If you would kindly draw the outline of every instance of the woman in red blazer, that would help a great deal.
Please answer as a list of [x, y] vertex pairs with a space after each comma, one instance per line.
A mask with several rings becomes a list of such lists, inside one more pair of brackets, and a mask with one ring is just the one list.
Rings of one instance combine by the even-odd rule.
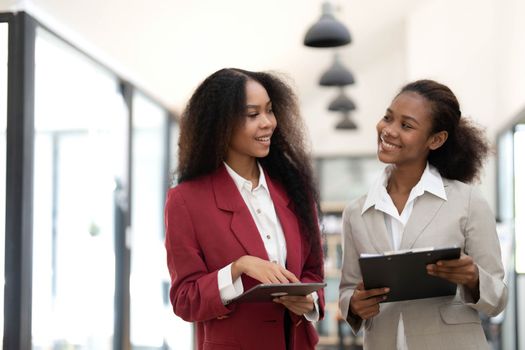
[[290, 87], [274, 75], [235, 69], [222, 69], [209, 76], [195, 91], [182, 115], [179, 145], [178, 185], [169, 191], [165, 211], [167, 261], [172, 281], [170, 295], [175, 314], [196, 324], [198, 349], [300, 350], [314, 349], [318, 338], [312, 323], [323, 316], [324, 298], [322, 290], [305, 297], [290, 296], [277, 298], [272, 302], [227, 304], [229, 300], [259, 283], [323, 282], [323, 259], [317, 215], [317, 193], [313, 184], [310, 160], [305, 150], [303, 129], [296, 98]]

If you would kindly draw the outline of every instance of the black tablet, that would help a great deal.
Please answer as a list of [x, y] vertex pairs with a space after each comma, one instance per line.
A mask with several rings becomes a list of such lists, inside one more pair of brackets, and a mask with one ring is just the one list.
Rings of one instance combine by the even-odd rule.
[[257, 285], [235, 298], [228, 302], [228, 304], [242, 302], [264, 302], [271, 301], [277, 297], [290, 295], [291, 296], [304, 296], [316, 291], [325, 287], [327, 283], [290, 283], [286, 284], [261, 284]]
[[387, 298], [384, 302], [388, 302], [435, 297], [453, 295], [456, 293], [457, 285], [439, 277], [429, 275], [426, 269], [426, 265], [435, 263], [440, 260], [458, 259], [462, 251], [457, 247], [449, 248], [437, 249], [386, 255], [360, 257], [359, 261], [365, 289], [370, 289], [387, 287], [390, 288], [390, 293], [386, 294]]

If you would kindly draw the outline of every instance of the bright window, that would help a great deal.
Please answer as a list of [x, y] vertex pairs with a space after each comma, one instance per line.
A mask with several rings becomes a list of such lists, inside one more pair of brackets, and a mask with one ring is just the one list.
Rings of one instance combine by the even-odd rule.
[[134, 348], [161, 349], [165, 340], [163, 329], [166, 322], [166, 315], [163, 297], [167, 276], [163, 243], [163, 219], [164, 175], [166, 147], [166, 113], [141, 94], [136, 93], [133, 98], [132, 177], [132, 191], [131, 206], [132, 210], [131, 233], [131, 248], [130, 311], [131, 343]]
[[113, 349], [115, 270], [114, 237], [115, 225], [114, 216], [118, 189], [123, 187], [126, 153], [127, 112], [115, 78], [89, 60], [42, 29], [37, 29], [35, 54], [35, 141], [34, 188], [32, 341], [34, 349]]
[[163, 349], [167, 348], [188, 350], [192, 349], [192, 334], [191, 325], [177, 318], [173, 313], [168, 296], [170, 281], [166, 263], [166, 257], [164, 245], [164, 227], [163, 216], [164, 200], [167, 189], [167, 175], [166, 171], [167, 153], [167, 113], [142, 94], [136, 93], [133, 99], [132, 195], [131, 202], [132, 213], [131, 232], [131, 257], [130, 304], [131, 342], [133, 349]]

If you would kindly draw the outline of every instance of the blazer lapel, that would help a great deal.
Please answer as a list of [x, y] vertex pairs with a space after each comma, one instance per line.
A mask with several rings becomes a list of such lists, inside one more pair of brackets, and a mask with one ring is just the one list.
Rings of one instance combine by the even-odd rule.
[[293, 273], [300, 279], [301, 275], [302, 240], [297, 217], [290, 207], [292, 204], [284, 189], [278, 184], [273, 182], [265, 171], [265, 177], [276, 212], [278, 218], [282, 227], [286, 241], [287, 254], [286, 263], [286, 268]]
[[237, 188], [233, 180], [227, 172], [223, 164], [212, 176], [212, 183], [218, 208], [232, 213], [232, 218], [230, 227], [233, 233], [249, 255], [256, 256], [266, 260], [269, 259], [263, 243], [257, 228], [249, 210]]
[[415, 242], [435, 216], [445, 201], [442, 199], [430, 193], [426, 192], [418, 198], [417, 198], [411, 214], [404, 231], [399, 249], [408, 249], [412, 248]]
[[368, 237], [374, 247], [378, 253], [383, 253], [386, 251], [390, 251], [394, 250], [391, 239], [387, 231], [383, 212], [372, 208], [370, 208], [361, 215], [366, 225], [367, 229]]

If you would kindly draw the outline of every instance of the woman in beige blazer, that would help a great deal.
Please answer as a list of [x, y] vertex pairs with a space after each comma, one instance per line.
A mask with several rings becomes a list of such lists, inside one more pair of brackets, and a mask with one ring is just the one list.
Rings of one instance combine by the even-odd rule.
[[[448, 87], [430, 80], [421, 80], [406, 85], [394, 99], [377, 125], [378, 159], [388, 165], [369, 193], [349, 205], [343, 213], [344, 253], [340, 295], [340, 309], [356, 334], [364, 326], [364, 349], [408, 349], [412, 350], [433, 349], [487, 349], [488, 345], [481, 326], [478, 310], [492, 317], [504, 309], [507, 298], [507, 288], [503, 281], [503, 269], [494, 216], [486, 202], [470, 183], [477, 178], [489, 148], [482, 132], [462, 117], [456, 97]], [[451, 246], [461, 247], [463, 253], [459, 259], [443, 261], [427, 266], [427, 273], [446, 279], [459, 285], [455, 296], [382, 303], [388, 293], [388, 288], [364, 290], [358, 262], [360, 254], [427, 247], [442, 248]]]

